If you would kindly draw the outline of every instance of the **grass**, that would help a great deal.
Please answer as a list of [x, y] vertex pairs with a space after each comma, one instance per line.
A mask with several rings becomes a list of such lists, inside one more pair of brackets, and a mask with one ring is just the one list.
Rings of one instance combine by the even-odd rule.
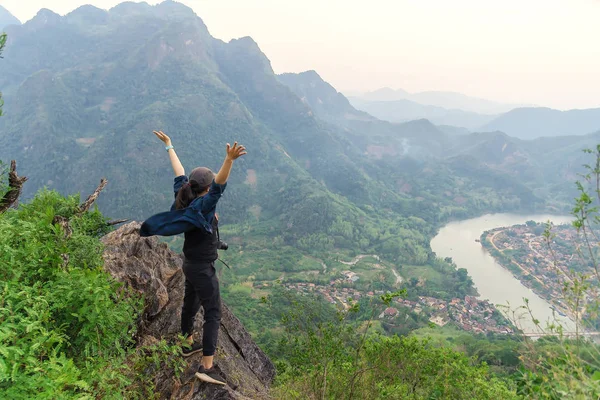
[[410, 333], [417, 337], [422, 338], [429, 337], [432, 341], [434, 343], [441, 345], [445, 345], [449, 342], [458, 337], [465, 335], [465, 332], [460, 330], [452, 325], [449, 324], [442, 327], [437, 326], [433, 327], [426, 327], [415, 330]]
[[409, 280], [412, 278], [420, 279], [421, 278], [426, 280], [430, 283], [435, 285], [439, 285], [443, 282], [443, 278], [440, 272], [436, 271], [432, 266], [428, 265], [417, 266], [409, 265], [403, 265], [401, 269], [398, 272], [404, 279]]

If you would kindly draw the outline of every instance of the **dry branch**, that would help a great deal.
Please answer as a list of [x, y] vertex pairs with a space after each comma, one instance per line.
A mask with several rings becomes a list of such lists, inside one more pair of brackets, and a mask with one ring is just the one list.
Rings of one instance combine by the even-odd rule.
[[119, 220], [114, 220], [107, 222], [108, 227], [109, 226], [112, 226], [131, 221], [128, 219], [117, 219]]
[[16, 171], [16, 161], [12, 159], [9, 174], [9, 189], [5, 195], [0, 200], [0, 213], [4, 212], [17, 203], [19, 197], [21, 193], [24, 182], [27, 181], [27, 177], [19, 177]]
[[86, 201], [79, 206], [79, 214], [82, 214], [88, 211], [89, 209], [98, 197], [101, 191], [104, 189], [108, 182], [105, 178], [102, 178], [100, 183], [98, 187], [96, 189], [86, 200]]

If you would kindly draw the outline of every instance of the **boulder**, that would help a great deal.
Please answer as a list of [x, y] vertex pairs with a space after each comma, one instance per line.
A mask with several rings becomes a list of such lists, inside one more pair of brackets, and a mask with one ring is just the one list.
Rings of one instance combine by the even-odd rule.
[[[156, 237], [144, 238], [139, 236], [140, 223], [131, 222], [104, 237], [104, 268], [115, 278], [143, 295], [145, 304], [139, 322], [136, 340], [138, 346], [154, 343], [161, 339], [174, 340], [180, 332], [181, 307], [184, 293], [184, 279], [181, 256], [171, 251], [165, 243], [161, 243]], [[227, 382], [227, 386], [211, 385], [200, 381], [194, 375], [200, 364], [202, 355], [198, 354], [187, 358], [187, 367], [178, 380], [169, 369], [160, 370], [154, 378], [160, 398], [177, 399], [253, 399], [268, 398], [269, 387], [275, 377], [275, 369], [273, 364], [261, 349], [255, 344], [250, 335], [241, 323], [223, 303], [218, 347], [215, 361]], [[195, 339], [202, 340], [202, 309], [196, 319]]]

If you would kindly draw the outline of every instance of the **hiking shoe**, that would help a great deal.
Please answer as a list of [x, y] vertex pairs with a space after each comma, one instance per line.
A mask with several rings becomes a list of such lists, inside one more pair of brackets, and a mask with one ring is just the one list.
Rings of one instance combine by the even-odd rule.
[[218, 371], [216, 369], [214, 365], [211, 369], [206, 369], [201, 365], [195, 375], [199, 379], [204, 382], [220, 385], [226, 385], [225, 381]]
[[182, 354], [184, 357], [188, 357], [203, 350], [202, 344], [198, 343], [194, 343], [191, 345], [187, 344], [182, 346], [181, 348], [182, 350]]

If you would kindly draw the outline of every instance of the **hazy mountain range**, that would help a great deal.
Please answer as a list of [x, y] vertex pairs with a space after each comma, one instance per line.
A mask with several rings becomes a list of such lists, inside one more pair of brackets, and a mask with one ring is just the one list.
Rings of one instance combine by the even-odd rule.
[[437, 125], [452, 126], [469, 130], [473, 132], [489, 132], [500, 131], [522, 139], [569, 135], [583, 135], [600, 130], [600, 109], [591, 109], [563, 111], [539, 107], [526, 107], [498, 103], [453, 92], [426, 92], [411, 94], [405, 91], [386, 88], [367, 93], [360, 97], [350, 97], [353, 106], [378, 118], [392, 122], [403, 122], [416, 119], [425, 118]]
[[479, 129], [482, 131], [501, 131], [513, 136], [525, 139], [532, 139], [542, 137], [576, 135], [582, 135], [600, 130], [600, 108], [592, 109], [561, 111], [548, 108], [517, 108], [499, 116]]
[[400, 100], [380, 101], [366, 101], [359, 98], [351, 98], [351, 102], [355, 107], [368, 113], [378, 118], [392, 122], [404, 122], [417, 119], [425, 118], [437, 125], [448, 125], [466, 128], [472, 131], [477, 130], [497, 117], [497, 115], [488, 115], [457, 109], [449, 109], [437, 106], [420, 104], [413, 101], [404, 99]]
[[[368, 117], [348, 104], [345, 98], [330, 85], [323, 81], [315, 71], [305, 73], [280, 75], [279, 79], [290, 87], [321, 118], [344, 127], [348, 135], [353, 135], [353, 142], [358, 143], [365, 141], [385, 143], [390, 152], [397, 154], [403, 142], [407, 146], [400, 153], [415, 158], [422, 157], [443, 160], [444, 168], [449, 167], [454, 174], [478, 175], [482, 180], [500, 179], [503, 184], [509, 183], [515, 187], [522, 185], [532, 188], [537, 195], [550, 201], [573, 189], [573, 182], [578, 179], [577, 173], [585, 159], [581, 149], [594, 147], [600, 140], [600, 127], [593, 129], [594, 125], [582, 126], [586, 119], [573, 120], [573, 125], [581, 131], [596, 132], [585, 135], [564, 135], [553, 138], [544, 137], [533, 140], [523, 140], [501, 132], [470, 133], [458, 128], [446, 126], [435, 126], [424, 119], [405, 123], [390, 123]], [[521, 135], [535, 137], [541, 134], [523, 128]], [[367, 145], [366, 154], [376, 155], [377, 146]], [[538, 108], [513, 110], [505, 116], [524, 110], [535, 114]], [[593, 116], [595, 110], [583, 110], [581, 116]], [[571, 118], [579, 116], [577, 112], [564, 112]], [[493, 178], [498, 173], [503, 174]]]
[[525, 105], [513, 104], [506, 104], [475, 97], [468, 96], [460, 93], [443, 91], [428, 91], [416, 93], [410, 93], [401, 89], [382, 88], [374, 91], [365, 93], [359, 96], [354, 96], [366, 101], [385, 102], [391, 101], [408, 100], [418, 104], [433, 106], [454, 110], [461, 110], [481, 114], [500, 114]]

